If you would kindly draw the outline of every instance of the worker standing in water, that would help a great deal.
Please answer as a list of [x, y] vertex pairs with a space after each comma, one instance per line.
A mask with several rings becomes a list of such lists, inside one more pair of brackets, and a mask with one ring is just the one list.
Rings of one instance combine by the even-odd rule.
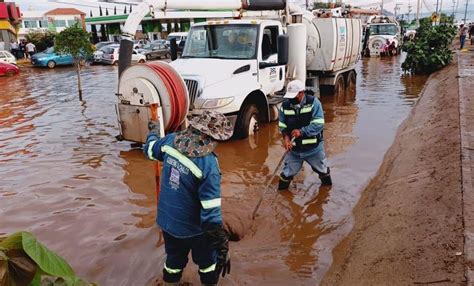
[[221, 209], [221, 191], [220, 187], [221, 177], [218, 161], [216, 156], [213, 152], [217, 145], [217, 140], [227, 140], [232, 136], [233, 130], [231, 124], [223, 114], [212, 111], [206, 111], [202, 114], [190, 120], [188, 129], [159, 138], [159, 122], [149, 122], [150, 132], [143, 150], [147, 159], [163, 161], [163, 166], [160, 187], [160, 196], [158, 206], [157, 223], [162, 229], [167, 257], [164, 265], [163, 274], [164, 285], [178, 285], [185, 267], [188, 261], [188, 255], [191, 250], [193, 260], [199, 267], [200, 280], [203, 285], [217, 285], [221, 272], [223, 277], [230, 272], [230, 265], [228, 241], [229, 235], [223, 227]]
[[278, 190], [287, 190], [295, 175], [301, 170], [303, 162], [307, 162], [318, 175], [323, 185], [332, 185], [330, 170], [325, 154], [323, 138], [324, 120], [323, 110], [320, 101], [313, 96], [305, 94], [305, 86], [303, 82], [299, 80], [294, 80], [289, 83], [287, 87], [287, 91], [284, 97], [285, 99], [279, 112], [279, 127], [284, 139], [284, 144], [287, 151], [283, 170], [280, 176]]

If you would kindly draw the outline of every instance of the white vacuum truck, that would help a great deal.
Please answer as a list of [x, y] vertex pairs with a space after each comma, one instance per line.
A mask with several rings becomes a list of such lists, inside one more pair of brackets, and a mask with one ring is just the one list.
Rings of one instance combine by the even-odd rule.
[[[128, 53], [137, 27], [143, 17], [151, 11], [158, 11], [166, 9], [231, 9], [236, 11], [236, 16], [240, 19], [209, 21], [193, 25], [190, 29], [182, 57], [172, 62], [168, 68], [178, 72], [182, 79], [175, 79], [176, 85], [181, 87], [184, 81], [187, 90], [186, 99], [180, 98], [184, 95], [176, 95], [188, 108], [190, 114], [197, 114], [209, 108], [223, 113], [234, 123], [235, 128], [234, 132], [235, 138], [244, 138], [257, 132], [259, 122], [268, 122], [277, 119], [277, 106], [281, 101], [281, 92], [289, 80], [299, 79], [307, 83], [308, 88], [318, 93], [321, 86], [329, 86], [338, 93], [343, 92], [347, 88], [354, 88], [356, 75], [354, 67], [360, 57], [361, 51], [362, 29], [360, 20], [347, 18], [317, 18], [310, 12], [305, 12], [287, 5], [285, 0], [268, 0], [172, 1], [159, 1], [145, 0], [128, 18], [124, 28], [124, 38], [121, 43], [121, 53]], [[145, 76], [147, 67], [157, 63], [151, 63], [130, 67], [129, 56], [121, 55], [119, 66], [120, 78], [118, 92], [120, 101], [117, 106], [122, 139], [143, 143], [146, 135], [146, 115], [142, 112], [140, 116], [136, 115], [141, 106], [146, 108], [154, 104], [162, 105], [164, 117], [170, 117], [170, 113], [176, 113], [173, 109], [173, 104], [165, 105], [173, 100], [162, 98], [175, 93], [167, 91], [164, 84], [156, 81], [158, 77]], [[263, 18], [247, 18], [245, 10], [274, 11]], [[165, 126], [170, 122], [165, 122], [164, 127], [167, 132], [171, 130]], [[179, 119], [184, 121], [184, 116], [179, 115]]]

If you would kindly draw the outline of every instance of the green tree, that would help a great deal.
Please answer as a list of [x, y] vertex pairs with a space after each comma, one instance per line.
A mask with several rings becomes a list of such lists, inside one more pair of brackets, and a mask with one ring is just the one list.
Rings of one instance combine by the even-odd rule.
[[402, 66], [403, 70], [416, 74], [429, 74], [449, 64], [452, 60], [452, 54], [450, 47], [456, 34], [456, 28], [450, 24], [444, 24], [433, 26], [430, 18], [420, 20], [420, 26], [417, 30], [415, 39], [404, 44], [403, 49], [408, 54]]
[[79, 100], [83, 101], [82, 100], [82, 92], [80, 75], [80, 71], [82, 63], [84, 63], [86, 59], [90, 58], [92, 54], [92, 46], [89, 41], [90, 37], [89, 33], [85, 31], [76, 23], [75, 25], [65, 29], [56, 36], [55, 43], [55, 52], [62, 54], [70, 54], [74, 58], [74, 62], [77, 69], [78, 84], [79, 96]]
[[37, 51], [43, 51], [50, 47], [54, 45], [55, 36], [58, 35], [54, 32], [48, 31], [44, 32], [31, 32], [26, 35], [26, 40], [29, 42], [33, 43], [36, 47]]

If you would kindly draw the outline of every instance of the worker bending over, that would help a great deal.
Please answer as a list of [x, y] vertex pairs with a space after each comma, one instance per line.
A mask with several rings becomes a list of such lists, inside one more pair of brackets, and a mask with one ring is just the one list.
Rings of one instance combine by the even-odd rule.
[[223, 114], [211, 111], [206, 111], [198, 117], [194, 117], [190, 122], [190, 127], [184, 131], [170, 134], [161, 139], [158, 137], [159, 127], [158, 122], [150, 122], [150, 131], [144, 149], [147, 159], [163, 161], [163, 166], [160, 187], [160, 196], [158, 206], [157, 223], [162, 230], [165, 244], [165, 250], [167, 255], [163, 271], [165, 285], [178, 285], [185, 267], [188, 261], [188, 253], [192, 251], [192, 259], [199, 267], [200, 280], [203, 285], [217, 285], [220, 273], [224, 276], [230, 272], [230, 260], [228, 254], [228, 233], [223, 227], [221, 209], [221, 191], [220, 186], [221, 176], [217, 157], [213, 152], [217, 144], [217, 140], [227, 140], [232, 136], [233, 130], [231, 124]]
[[324, 118], [322, 106], [319, 100], [312, 96], [305, 94], [305, 86], [303, 82], [298, 80], [294, 80], [289, 83], [284, 97], [285, 99], [279, 112], [279, 127], [284, 139], [284, 144], [287, 151], [283, 170], [280, 175], [279, 190], [287, 190], [294, 176], [301, 170], [303, 162], [306, 161], [319, 176], [323, 185], [332, 185], [330, 173], [324, 149], [323, 135], [324, 123]]

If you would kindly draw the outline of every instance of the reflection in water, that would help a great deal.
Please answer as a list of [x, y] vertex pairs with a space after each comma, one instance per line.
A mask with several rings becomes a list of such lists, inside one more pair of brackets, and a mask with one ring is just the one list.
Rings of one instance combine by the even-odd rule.
[[[114, 141], [117, 130], [114, 92], [117, 82], [116, 67], [97, 66], [85, 69], [83, 75], [85, 104], [78, 103], [75, 70], [71, 68], [58, 68], [53, 70], [22, 68], [22, 73], [12, 78], [0, 78], [0, 232], [9, 233], [20, 230], [30, 230], [42, 241], [69, 261], [79, 275], [105, 285], [148, 285], [159, 275], [164, 256], [161, 237], [154, 223], [156, 210], [153, 163], [145, 161], [140, 150], [131, 150], [128, 143]], [[351, 212], [364, 186], [375, 173], [400, 123], [406, 116], [426, 78], [401, 77], [400, 58], [386, 59], [365, 59], [358, 67], [357, 96], [336, 97], [322, 96], [326, 120], [325, 141], [335, 184], [332, 189], [319, 189], [319, 179], [310, 168], [305, 168], [296, 178], [291, 192], [280, 194], [275, 193], [276, 181], [268, 191], [264, 188], [284, 152], [276, 123], [266, 124], [255, 137], [244, 140], [222, 143], [217, 148], [223, 176], [223, 201], [224, 217], [236, 230], [246, 234], [242, 241], [233, 244], [233, 275], [223, 280], [223, 285], [253, 284], [258, 285], [316, 285], [332, 261], [331, 251], [351, 228]], [[260, 195], [267, 192], [256, 222], [249, 218]]]

